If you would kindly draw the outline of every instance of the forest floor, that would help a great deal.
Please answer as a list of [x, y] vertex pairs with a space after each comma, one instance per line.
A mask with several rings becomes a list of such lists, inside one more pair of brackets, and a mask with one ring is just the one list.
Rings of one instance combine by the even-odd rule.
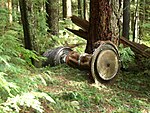
[[120, 71], [117, 78], [114, 82], [113, 84], [109, 84], [105, 85], [101, 84], [100, 86], [96, 86], [95, 84], [90, 81], [90, 78], [87, 72], [81, 71], [80, 70], [71, 68], [65, 65], [59, 65], [61, 66], [54, 67], [50, 67], [44, 68], [40, 70], [42, 75], [46, 75], [49, 76], [49, 79], [46, 79], [46, 85], [41, 84], [39, 85], [38, 86], [39, 91], [45, 92], [49, 94], [55, 101], [57, 103], [48, 103], [44, 100], [42, 103], [44, 107], [45, 113], [100, 113], [110, 113], [114, 112], [125, 113], [150, 113], [150, 74], [148, 70], [142, 71], [137, 68], [136, 69], [138, 70], [132, 70]]

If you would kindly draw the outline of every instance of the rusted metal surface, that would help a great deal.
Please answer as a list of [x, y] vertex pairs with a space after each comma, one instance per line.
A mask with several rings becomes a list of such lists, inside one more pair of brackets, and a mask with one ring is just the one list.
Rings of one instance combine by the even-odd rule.
[[117, 48], [112, 42], [108, 41], [101, 41], [99, 47], [96, 49], [95, 50], [93, 54], [87, 54], [87, 53], [79, 55], [81, 54], [78, 53], [73, 51], [68, 54], [66, 58], [66, 63], [70, 66], [75, 68], [89, 70], [91, 72], [93, 79], [94, 77], [95, 82], [99, 82], [112, 80], [117, 74], [119, 70], [120, 66], [119, 54]]
[[89, 54], [85, 53], [84, 54], [80, 54], [74, 51], [67, 47], [59, 47], [45, 52], [43, 56], [47, 57], [47, 59], [43, 66], [49, 65], [51, 66], [55, 66], [60, 64], [65, 63], [70, 66], [74, 68], [77, 68], [81, 70], [87, 70], [92, 73], [91, 74], [91, 75], [95, 81], [96, 82], [109, 81], [113, 79], [114, 79], [118, 72], [120, 65], [119, 56], [117, 48], [111, 41], [100, 41], [98, 46], [99, 47], [94, 50], [93, 54]]
[[47, 57], [47, 60], [43, 62], [44, 63], [41, 65], [45, 66], [49, 66], [47, 65], [54, 66], [58, 65], [64, 63], [65, 63], [65, 59], [69, 52], [72, 51], [69, 47], [60, 47], [46, 51], [43, 55], [45, 57]]
[[99, 82], [108, 81], [114, 79], [117, 74], [119, 70], [120, 66], [119, 54], [117, 48], [112, 42], [108, 41], [102, 41], [99, 47], [94, 51], [91, 63], [91, 69], [92, 75], [95, 81], [95, 82]]
[[87, 53], [81, 54], [80, 54], [74, 51], [73, 51], [69, 53], [66, 58], [66, 64], [67, 64], [72, 67], [74, 67], [80, 69], [86, 70], [90, 70], [90, 64], [92, 56], [91, 54], [85, 54]]

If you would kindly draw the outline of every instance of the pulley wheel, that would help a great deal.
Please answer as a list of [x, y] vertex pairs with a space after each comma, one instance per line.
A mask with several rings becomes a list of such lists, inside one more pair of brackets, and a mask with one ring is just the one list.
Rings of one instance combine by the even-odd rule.
[[111, 79], [117, 74], [119, 66], [118, 62], [118, 58], [114, 51], [110, 50], [105, 50], [101, 51], [99, 55], [98, 54], [97, 58], [96, 66], [98, 74], [103, 80], [109, 80]]
[[94, 52], [92, 58], [91, 65], [91, 69], [92, 75], [95, 81], [108, 81], [113, 79], [117, 74], [120, 66], [119, 57], [118, 51], [116, 46], [113, 43], [109, 42], [105, 42], [101, 44]]

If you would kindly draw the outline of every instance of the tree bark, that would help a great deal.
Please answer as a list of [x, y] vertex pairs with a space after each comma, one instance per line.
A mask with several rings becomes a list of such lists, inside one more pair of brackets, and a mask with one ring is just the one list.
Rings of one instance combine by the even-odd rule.
[[87, 44], [85, 52], [90, 53], [92, 53], [94, 50], [94, 43], [98, 41], [99, 40], [103, 41], [107, 40], [111, 40], [112, 34], [111, 30], [110, 29], [111, 17], [111, 13], [112, 9], [110, 4], [108, 0], [91, 0], [90, 3], [90, 19], [89, 34], [87, 42]]
[[121, 21], [123, 14], [123, 0], [111, 0], [112, 9], [111, 22], [112, 37], [111, 41], [112, 40], [116, 45], [119, 45], [119, 41], [121, 36], [120, 32], [121, 34], [122, 25], [122, 21]]
[[9, 21], [11, 25], [13, 21], [12, 10], [12, 0], [9, 0], [7, 1], [8, 5], [9, 17]]
[[80, 4], [82, 4], [81, 0], [78, 0], [78, 16], [82, 18], [82, 5]]
[[47, 18], [47, 22], [49, 29], [48, 31], [53, 35], [57, 35], [58, 37], [59, 29], [59, 10], [58, 6], [59, 6], [58, 2], [60, 1], [57, 0], [47, 0], [46, 3], [46, 10], [47, 16], [46, 16]]
[[26, 0], [19, 0], [20, 8], [21, 16], [22, 24], [23, 24], [24, 38], [25, 48], [31, 50], [32, 50], [31, 36], [30, 31], [29, 23], [28, 18], [27, 8], [27, 4]]
[[63, 14], [63, 18], [68, 18], [68, 17], [72, 16], [72, 11], [71, 0], [62, 0]]
[[83, 16], [85, 20], [88, 20], [88, 7], [87, 0], [84, 0], [83, 3]]
[[134, 15], [134, 19], [133, 28], [133, 40], [131, 41], [135, 42], [135, 40], [137, 37], [138, 27], [137, 29], [138, 26], [137, 25], [138, 11], [139, 0], [137, 0], [136, 3], [136, 7]]
[[62, 4], [63, 12], [63, 18], [67, 18], [67, 2], [66, 4], [67, 0], [62, 0]]
[[122, 36], [128, 39], [129, 39], [129, 34], [130, 26], [129, 28], [130, 18], [130, 0], [124, 0], [123, 3], [123, 31]]

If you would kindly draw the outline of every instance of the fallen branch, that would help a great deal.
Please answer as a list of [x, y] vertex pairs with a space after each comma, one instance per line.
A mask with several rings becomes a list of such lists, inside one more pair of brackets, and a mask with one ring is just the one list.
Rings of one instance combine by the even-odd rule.
[[66, 28], [67, 30], [73, 33], [78, 36], [83, 38], [83, 39], [87, 40], [88, 32], [81, 30], [83, 29], [75, 30], [68, 28]]
[[142, 45], [134, 42], [132, 42], [127, 39], [123, 37], [122, 38], [121, 36], [120, 41], [123, 45], [131, 47], [131, 48], [135, 53], [147, 58], [150, 58], [150, 51], [149, 53], [145, 51], [145, 50], [149, 48], [150, 47], [145, 46], [144, 44], [144, 47], [142, 43]]
[[78, 46], [85, 45], [85, 43], [81, 43], [73, 44], [69, 44], [66, 40], [65, 42], [65, 47], [74, 48]]
[[80, 18], [74, 15], [72, 16], [71, 17], [71, 21], [75, 24], [80, 27], [85, 31], [88, 31], [89, 26], [89, 22], [86, 20]]

